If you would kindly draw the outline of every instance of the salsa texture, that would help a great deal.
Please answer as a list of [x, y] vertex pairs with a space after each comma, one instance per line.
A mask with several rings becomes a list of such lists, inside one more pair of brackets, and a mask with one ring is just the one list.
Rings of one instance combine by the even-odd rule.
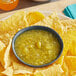
[[57, 58], [58, 54], [59, 56], [60, 49], [60, 45], [57, 39], [54, 35], [49, 32], [41, 30], [32, 30], [25, 32], [18, 36], [15, 42], [15, 50], [18, 57], [26, 63], [33, 65], [43, 65], [48, 63], [52, 61]]

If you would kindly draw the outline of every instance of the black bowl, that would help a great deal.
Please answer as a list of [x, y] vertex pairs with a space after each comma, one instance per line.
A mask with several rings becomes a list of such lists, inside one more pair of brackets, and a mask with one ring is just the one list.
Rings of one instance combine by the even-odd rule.
[[[17, 34], [13, 37], [12, 44], [12, 48], [15, 55], [18, 59], [18, 60], [27, 65], [31, 67], [38, 68], [42, 67], [47, 66], [55, 62], [60, 56], [63, 50], [63, 42], [61, 38], [57, 32], [52, 29], [48, 27], [36, 25], [37, 26], [31, 26], [23, 29], [16, 33]], [[21, 34], [24, 32], [29, 31], [30, 30], [44, 30], [51, 33], [56, 36], [56, 37], [58, 40], [61, 47], [60, 50], [60, 52], [57, 58], [49, 63], [43, 65], [39, 65], [37, 66], [25, 63], [25, 62], [18, 57], [15, 50], [15, 46], [14, 46], [16, 38]]]

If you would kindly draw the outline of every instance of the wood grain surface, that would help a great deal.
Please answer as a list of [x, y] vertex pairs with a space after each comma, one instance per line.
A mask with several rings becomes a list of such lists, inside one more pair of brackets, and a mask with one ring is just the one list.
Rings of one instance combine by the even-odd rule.
[[[18, 7], [17, 6], [18, 10], [16, 9], [12, 11], [6, 12], [4, 12], [0, 11], [0, 19], [8, 16], [9, 15], [10, 15], [16, 12], [16, 11], [23, 10], [27, 10], [25, 11], [32, 10], [36, 10], [49, 11], [55, 11], [59, 13], [63, 13], [62, 12], [66, 6], [70, 5], [71, 4], [75, 4], [76, 2], [76, 0], [59, 0], [55, 2], [51, 2], [38, 5], [34, 6], [33, 7], [33, 3], [30, 7], [29, 5], [28, 8], [24, 8], [23, 5], [25, 4], [21, 5]], [[22, 7], [20, 10], [20, 6]], [[21, 4], [22, 4], [22, 3], [21, 2]], [[27, 3], [27, 5], [28, 5], [28, 4]]]

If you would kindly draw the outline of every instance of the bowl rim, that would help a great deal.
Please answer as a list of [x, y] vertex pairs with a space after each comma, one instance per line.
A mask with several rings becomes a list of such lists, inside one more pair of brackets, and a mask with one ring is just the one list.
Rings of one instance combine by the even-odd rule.
[[[15, 34], [12, 40], [12, 49], [14, 53], [14, 54], [19, 61], [28, 66], [35, 68], [39, 68], [48, 66], [55, 62], [61, 55], [63, 51], [63, 42], [60, 36], [56, 31], [51, 28], [45, 26], [35, 25], [34, 26], [30, 26], [23, 29], [22, 29]], [[41, 65], [37, 65], [36, 67], [36, 65], [32, 65], [25, 62], [17, 55], [15, 50], [15, 46], [14, 46], [16, 38], [21, 34], [27, 31], [31, 31], [29, 30], [43, 30], [49, 32], [56, 35], [61, 47], [61, 49], [59, 55], [56, 57], [57, 58], [52, 61], [46, 64]], [[45, 29], [46, 29], [47, 30], [45, 30]], [[59, 40], [60, 40], [60, 41], [59, 42]]]

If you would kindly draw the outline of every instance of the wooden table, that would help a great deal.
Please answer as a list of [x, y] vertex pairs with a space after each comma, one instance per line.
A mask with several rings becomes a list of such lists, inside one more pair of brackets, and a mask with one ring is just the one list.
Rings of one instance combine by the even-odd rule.
[[[74, 4], [76, 3], [76, 0], [59, 0], [61, 1], [52, 2], [39, 5], [27, 8], [19, 9], [22, 10], [36, 10], [49, 11], [55, 11], [59, 13], [63, 13], [62, 12], [67, 5]], [[8, 16], [9, 15], [13, 14], [15, 12], [20, 10], [13, 10], [15, 11], [1, 13], [0, 15], [0, 19]]]

